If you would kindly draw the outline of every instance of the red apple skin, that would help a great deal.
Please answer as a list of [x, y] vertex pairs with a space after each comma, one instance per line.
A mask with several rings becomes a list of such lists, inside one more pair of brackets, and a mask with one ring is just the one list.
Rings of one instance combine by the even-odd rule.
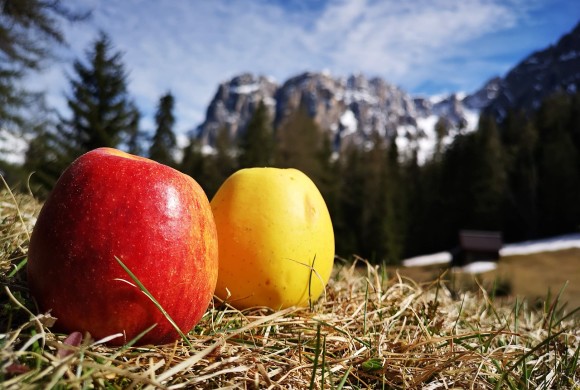
[[41, 309], [57, 317], [57, 327], [64, 332], [88, 331], [96, 340], [120, 332], [126, 336], [112, 340], [111, 345], [119, 345], [131, 340], [154, 323], [158, 325], [141, 339], [138, 344], [164, 344], [175, 340], [180, 336], [159, 310], [137, 287], [123, 281], [134, 282], [114, 258], [119, 258], [137, 277], [186, 334], [204, 315], [216, 287], [218, 264], [217, 232], [207, 196], [194, 179], [171, 168], [148, 159], [130, 155], [115, 149], [99, 148], [82, 155], [62, 174], [41, 211], [31, 237], [27, 270], [29, 286]]

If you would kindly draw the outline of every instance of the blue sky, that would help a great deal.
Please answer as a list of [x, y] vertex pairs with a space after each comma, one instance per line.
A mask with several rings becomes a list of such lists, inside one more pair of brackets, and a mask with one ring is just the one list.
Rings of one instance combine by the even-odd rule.
[[243, 72], [248, 72], [270, 76], [279, 82], [304, 71], [328, 71], [336, 77], [357, 73], [381, 77], [415, 95], [432, 95], [456, 91], [473, 92], [494, 75], [502, 75], [530, 53], [555, 43], [560, 36], [569, 31], [580, 21], [580, 1], [574, 0], [283, 0], [272, 1], [198, 0], [127, 0], [120, 1], [75, 0], [73, 7], [93, 10], [93, 18], [86, 23], [64, 26], [71, 47], [62, 52], [63, 62], [53, 64], [43, 73], [30, 79], [34, 88], [49, 90], [49, 103], [65, 114], [64, 94], [70, 88], [65, 76], [71, 73], [72, 59], [84, 57], [84, 53], [101, 29], [109, 34], [116, 49], [124, 53], [123, 59], [129, 74], [129, 90], [144, 115], [142, 125], [147, 130], [153, 129], [153, 115], [160, 97], [170, 90], [176, 98], [176, 132], [182, 133], [195, 127], [204, 119], [205, 111], [219, 83]]

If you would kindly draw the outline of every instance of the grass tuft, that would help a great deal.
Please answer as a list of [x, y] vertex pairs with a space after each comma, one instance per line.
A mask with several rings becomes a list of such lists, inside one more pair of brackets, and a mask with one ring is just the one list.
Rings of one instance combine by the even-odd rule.
[[[359, 259], [349, 262], [339, 260], [323, 298], [304, 308], [291, 308], [280, 311], [257, 308], [240, 311], [216, 299], [195, 329], [176, 342], [166, 345], [135, 347], [133, 341], [120, 348], [112, 348], [87, 336], [58, 334], [52, 331], [55, 319], [36, 308], [26, 286], [25, 264], [29, 237], [40, 206], [32, 198], [4, 191], [0, 194], [0, 389], [66, 388], [124, 388], [161, 389], [199, 388], [340, 389], [432, 389], [455, 388], [510, 389], [563, 388], [580, 389], [580, 330], [577, 310], [566, 308], [562, 292], [547, 297], [543, 305], [530, 304], [523, 299], [498, 296], [481, 285], [476, 290], [456, 291], [441, 277], [429, 283], [419, 283], [394, 272], [387, 277], [384, 269]], [[139, 287], [138, 279], [127, 280]]]

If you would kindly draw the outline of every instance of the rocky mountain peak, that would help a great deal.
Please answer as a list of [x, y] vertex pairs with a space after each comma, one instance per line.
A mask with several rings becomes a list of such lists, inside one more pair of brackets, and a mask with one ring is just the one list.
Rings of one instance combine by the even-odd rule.
[[[496, 77], [485, 83], [482, 88], [469, 95], [454, 93], [439, 98], [414, 96], [378, 77], [369, 78], [363, 74], [355, 74], [344, 77], [335, 77], [326, 72], [306, 72], [290, 78], [280, 85], [269, 78], [246, 73], [221, 83], [207, 111], [206, 120], [197, 128], [197, 133], [207, 145], [212, 145], [218, 130], [225, 127], [232, 137], [237, 137], [245, 128], [259, 102], [263, 101], [268, 108], [274, 127], [278, 126], [293, 112], [302, 106], [325, 132], [332, 138], [338, 149], [351, 142], [364, 146], [371, 140], [371, 134], [376, 133], [388, 140], [396, 142], [402, 153], [417, 150], [420, 159], [428, 159], [437, 142], [450, 143], [457, 134], [468, 132], [476, 128], [480, 112], [485, 109], [500, 120], [510, 108], [534, 110], [546, 96], [557, 91], [576, 92], [580, 86], [580, 23], [574, 30], [560, 39], [557, 44], [531, 54], [509, 72], [504, 78]], [[436, 123], [443, 119], [448, 129], [446, 139], [438, 140], [434, 130]]]
[[198, 131], [204, 143], [213, 144], [218, 132], [222, 128], [227, 128], [231, 137], [237, 137], [240, 130], [244, 128], [247, 123], [260, 102], [263, 101], [269, 109], [272, 119], [275, 112], [276, 101], [274, 97], [279, 85], [273, 79], [263, 76], [258, 76], [248, 73], [244, 73], [220, 84], [206, 112], [206, 119], [203, 124], [199, 127]]
[[220, 128], [226, 127], [234, 138], [245, 128], [253, 111], [261, 100], [265, 102], [270, 110], [273, 126], [278, 126], [291, 114], [303, 106], [322, 130], [327, 132], [333, 139], [338, 148], [350, 142], [362, 145], [371, 140], [371, 134], [376, 133], [389, 140], [404, 136], [418, 145], [418, 138], [426, 137], [433, 132], [423, 127], [432, 125], [437, 121], [430, 119], [436, 116], [445, 116], [450, 127], [468, 128], [470, 117], [463, 103], [463, 97], [454, 94], [437, 102], [424, 98], [415, 98], [400, 88], [378, 77], [369, 78], [362, 74], [357, 74], [344, 77], [336, 77], [324, 72], [306, 72], [290, 78], [280, 85], [265, 77], [248, 74], [239, 75], [221, 84], [208, 109], [206, 120], [198, 129], [198, 133], [207, 143], [211, 144]]
[[500, 77], [494, 77], [486, 82], [483, 87], [474, 93], [468, 96], [467, 95], [463, 101], [465, 106], [471, 109], [477, 110], [481, 110], [485, 108], [492, 101], [498, 96], [502, 80]]

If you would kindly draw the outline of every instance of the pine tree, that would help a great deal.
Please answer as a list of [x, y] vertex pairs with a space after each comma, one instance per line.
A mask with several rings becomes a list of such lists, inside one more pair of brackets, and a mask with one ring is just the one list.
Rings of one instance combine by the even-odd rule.
[[449, 250], [454, 243], [456, 235], [455, 226], [449, 227], [455, 219], [455, 208], [450, 200], [454, 193], [447, 188], [449, 184], [445, 182], [444, 171], [444, 163], [452, 151], [446, 150], [441, 160], [434, 160], [428, 161], [423, 165], [419, 167], [416, 155], [406, 168], [408, 202], [408, 213], [409, 217], [406, 246], [406, 255], [416, 255], [444, 250]]
[[72, 118], [63, 121], [66, 131], [70, 131], [71, 139], [76, 145], [78, 155], [99, 147], [119, 147], [133, 119], [132, 104], [127, 93], [127, 76], [120, 52], [113, 52], [113, 46], [111, 41], [105, 33], [101, 33], [87, 54], [88, 65], [77, 59], [74, 63], [74, 70], [77, 77], [70, 80], [72, 92], [67, 98], [67, 104], [72, 113]]
[[484, 116], [480, 118], [478, 130], [475, 134], [475, 150], [473, 155], [474, 161], [474, 170], [471, 174], [472, 178], [471, 194], [473, 202], [471, 219], [470, 223], [471, 227], [491, 230], [501, 230], [501, 208], [504, 197], [506, 181], [504, 161], [502, 154], [502, 147], [495, 118]]
[[453, 144], [445, 153], [443, 170], [444, 194], [447, 203], [445, 207], [449, 223], [447, 227], [449, 234], [456, 236], [458, 229], [501, 229], [501, 207], [504, 195], [504, 173], [502, 159], [502, 151], [495, 121], [492, 117], [481, 116], [478, 131], [456, 137]]
[[240, 168], [259, 167], [271, 166], [273, 162], [273, 147], [274, 149], [273, 131], [271, 127], [271, 122], [266, 105], [261, 101], [252, 116], [244, 132], [241, 137], [239, 144], [239, 152], [238, 163]]
[[370, 141], [373, 145], [368, 149], [364, 149], [353, 143], [347, 144], [342, 151], [337, 164], [339, 168], [336, 177], [340, 184], [336, 191], [338, 210], [333, 220], [336, 237], [336, 252], [345, 255], [356, 255], [377, 263], [384, 262], [387, 256], [389, 242], [387, 240], [387, 190], [387, 149], [384, 139], [377, 133], [372, 133]]
[[221, 185], [237, 168], [236, 159], [234, 155], [234, 149], [231, 135], [227, 127], [222, 127], [218, 131], [214, 146], [215, 153], [206, 157], [205, 170], [206, 177], [204, 182], [200, 182], [200, 184], [210, 199], [213, 197]]
[[577, 230], [580, 222], [579, 216], [578, 197], [580, 193], [580, 177], [578, 170], [580, 163], [580, 158], [573, 145], [570, 135], [565, 133], [559, 133], [541, 146], [541, 154], [539, 162], [539, 200], [541, 233], [545, 236], [566, 233]]
[[[90, 150], [100, 147], [119, 147], [129, 137], [135, 117], [134, 105], [129, 99], [126, 86], [126, 74], [119, 52], [113, 52], [112, 41], [103, 32], [87, 53], [88, 65], [78, 60], [74, 62], [75, 77], [70, 80], [72, 93], [66, 97], [71, 113], [71, 118], [62, 118], [52, 131], [47, 131], [39, 138], [44, 144], [36, 142], [27, 155], [26, 165], [29, 170], [38, 172], [38, 177], [46, 177], [42, 181], [34, 184], [46, 186], [56, 181], [61, 172], [77, 157]], [[45, 164], [50, 163], [50, 168]]]
[[337, 163], [339, 182], [337, 199], [338, 209], [333, 219], [333, 223], [336, 239], [336, 252], [342, 256], [349, 256], [354, 255], [367, 257], [362, 248], [362, 238], [364, 229], [363, 212], [366, 202], [366, 197], [364, 185], [365, 181], [365, 174], [366, 167], [363, 158], [362, 151], [358, 146], [351, 143], [345, 146]]
[[[0, 127], [4, 129], [9, 128], [14, 132], [24, 127], [25, 120], [21, 111], [23, 107], [26, 107], [27, 103], [32, 97], [29, 93], [21, 88], [17, 85], [18, 79], [22, 78], [22, 72], [16, 70], [0, 68], [0, 103]], [[4, 66], [4, 64], [0, 64], [0, 66]]]
[[580, 92], [575, 93], [577, 94], [572, 95], [570, 102], [570, 109], [569, 126], [571, 133], [571, 135], [577, 150], [580, 154]]
[[313, 118], [311, 118], [304, 104], [301, 104], [298, 110], [291, 114], [277, 130], [277, 145], [275, 159], [275, 165], [279, 167], [288, 168], [294, 168], [302, 171], [308, 176], [317, 184], [323, 175], [320, 157], [320, 151], [323, 146], [323, 133], [319, 128]]
[[439, 160], [443, 153], [443, 140], [447, 135], [449, 131], [448, 127], [449, 127], [447, 120], [443, 118], [439, 118], [435, 125], [436, 141], [434, 154], [433, 159]]
[[146, 136], [140, 128], [140, 124], [141, 114], [136, 106], [133, 103], [130, 108], [131, 112], [131, 118], [128, 129], [127, 146], [127, 152], [131, 154], [142, 156], [144, 155], [143, 141], [145, 140]]
[[399, 160], [399, 153], [395, 138], [392, 139], [387, 150], [386, 171], [384, 188], [385, 194], [384, 198], [386, 203], [385, 208], [384, 220], [385, 252], [382, 258], [389, 264], [400, 264], [405, 251], [405, 247], [407, 231], [407, 194], [404, 192], [406, 187], [404, 182], [405, 178]]
[[386, 208], [387, 206], [387, 194], [386, 189], [389, 185], [386, 173], [387, 157], [385, 140], [377, 133], [372, 133], [371, 138], [372, 146], [369, 150], [363, 151], [363, 161], [364, 173], [363, 184], [364, 198], [360, 200], [362, 203], [360, 234], [359, 240], [360, 250], [359, 254], [374, 262], [382, 262], [386, 256], [388, 244], [386, 237], [387, 235], [385, 222], [388, 217]]
[[38, 71], [53, 55], [52, 49], [53, 45], [62, 45], [66, 43], [61, 27], [62, 21], [75, 22], [85, 20], [90, 14], [74, 13], [65, 7], [60, 0], [47, 1], [37, 0], [3, 0], [0, 4], [0, 125], [3, 129], [23, 130], [30, 125], [26, 119], [29, 114], [22, 111], [28, 108], [32, 111], [40, 109], [43, 105], [37, 105], [38, 96], [22, 88], [19, 82], [31, 71]]
[[5, 0], [1, 2], [0, 15], [0, 58], [2, 62], [9, 61], [13, 64], [27, 69], [39, 69], [42, 63], [52, 55], [50, 47], [52, 43], [61, 44], [66, 43], [60, 22], [65, 21], [73, 22], [84, 20], [88, 17], [90, 13], [76, 13], [63, 6], [60, 0], [45, 1], [41, 0]]
[[430, 235], [425, 233], [427, 228], [426, 223], [428, 219], [423, 218], [427, 211], [432, 209], [427, 204], [427, 199], [436, 199], [437, 197], [433, 190], [426, 191], [428, 175], [427, 174], [429, 165], [436, 164], [432, 161], [428, 161], [421, 167], [418, 162], [418, 154], [416, 149], [413, 149], [408, 160], [401, 167], [405, 180], [403, 184], [405, 186], [404, 190], [407, 198], [405, 213], [407, 217], [407, 223], [405, 241], [404, 247], [405, 249], [404, 255], [408, 257], [430, 252], [426, 247], [426, 242], [425, 237]]
[[157, 126], [149, 152], [149, 157], [154, 160], [163, 164], [175, 167], [176, 163], [174, 156], [176, 147], [176, 137], [173, 130], [175, 119], [173, 112], [174, 106], [174, 96], [169, 92], [161, 97], [155, 117], [155, 121]]
[[574, 125], [574, 113], [578, 108], [572, 106], [573, 99], [565, 95], [555, 95], [545, 100], [536, 115], [535, 122], [539, 132], [538, 165], [538, 183], [539, 223], [542, 235], [555, 235], [577, 230], [580, 225], [580, 203], [577, 196], [580, 192], [580, 150], [575, 146], [574, 135], [577, 130]]
[[320, 166], [320, 174], [317, 180], [317, 186], [324, 198], [332, 219], [336, 215], [338, 218], [340, 176], [338, 159], [338, 155], [334, 153], [332, 141], [329, 134], [323, 134], [322, 144], [317, 154], [317, 158]]
[[206, 167], [208, 158], [204, 157], [202, 140], [194, 135], [191, 135], [189, 140], [189, 144], [183, 149], [183, 157], [178, 167], [180, 171], [189, 175], [197, 181], [207, 193], [206, 183], [208, 182], [207, 173], [207, 168]]
[[442, 250], [452, 248], [457, 242], [457, 232], [462, 229], [484, 229], [489, 228], [480, 225], [476, 217], [482, 212], [484, 201], [477, 199], [478, 191], [485, 191], [484, 185], [486, 172], [482, 156], [485, 152], [482, 149], [479, 136], [475, 132], [457, 136], [452, 144], [446, 149], [441, 166], [439, 200], [432, 202], [440, 208], [430, 211], [431, 218], [437, 218], [436, 224], [431, 223], [432, 235], [437, 236], [437, 240], [440, 246], [435, 250]]
[[501, 127], [502, 142], [506, 173], [506, 187], [503, 216], [504, 222], [503, 234], [505, 239], [509, 241], [520, 241], [537, 237], [538, 231], [538, 173], [536, 157], [538, 142], [538, 132], [533, 122], [527, 118], [523, 112], [509, 111]]
[[25, 156], [25, 161], [23, 167], [24, 171], [31, 175], [29, 182], [30, 188], [33, 194], [42, 199], [46, 197], [54, 186], [63, 169], [66, 167], [60, 160], [60, 154], [55, 147], [54, 133], [47, 131], [39, 130], [35, 138], [30, 141]]

